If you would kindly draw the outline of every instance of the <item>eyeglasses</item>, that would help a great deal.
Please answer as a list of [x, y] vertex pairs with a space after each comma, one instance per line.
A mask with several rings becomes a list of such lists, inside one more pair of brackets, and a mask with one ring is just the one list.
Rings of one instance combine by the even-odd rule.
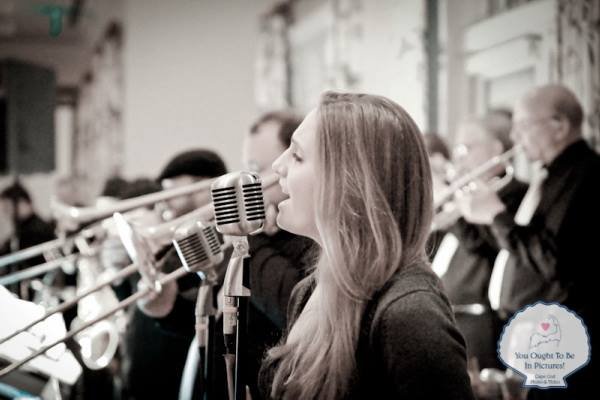
[[512, 128], [513, 131], [521, 131], [525, 129], [530, 129], [536, 125], [548, 120], [556, 120], [559, 118], [555, 115], [550, 115], [546, 116], [533, 119], [525, 119], [518, 121], [514, 122]]

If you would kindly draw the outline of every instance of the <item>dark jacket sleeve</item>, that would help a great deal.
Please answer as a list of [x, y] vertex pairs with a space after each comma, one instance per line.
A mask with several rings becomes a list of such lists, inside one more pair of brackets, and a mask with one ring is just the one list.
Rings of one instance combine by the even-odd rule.
[[[379, 359], [383, 360], [384, 381], [395, 383], [388, 386], [394, 393], [386, 393], [387, 398], [424, 399], [474, 399], [467, 371], [464, 341], [454, 324], [447, 305], [441, 296], [430, 291], [418, 290], [407, 294], [389, 303], [374, 323], [373, 345]], [[424, 381], [432, 384], [423, 385]]]
[[521, 226], [516, 224], [512, 216], [505, 212], [499, 214], [495, 217], [491, 228], [501, 247], [507, 250], [519, 260], [519, 265], [527, 268], [533, 271], [547, 282], [553, 281], [557, 278], [558, 252], [559, 242], [557, 234], [548, 229], [540, 218], [534, 218], [528, 226]]
[[462, 216], [457, 222], [450, 227], [449, 231], [459, 238], [461, 245], [463, 246], [472, 253], [479, 253], [494, 252], [495, 250], [486, 239], [484, 234], [482, 234], [483, 227], [468, 223]]
[[507, 213], [500, 213], [494, 220], [491, 228], [500, 245], [517, 258], [519, 266], [531, 270], [547, 283], [558, 279], [564, 282], [572, 280], [574, 275], [581, 275], [586, 267], [597, 260], [596, 255], [597, 243], [596, 236], [587, 232], [594, 232], [600, 222], [600, 193], [597, 189], [597, 174], [600, 170], [597, 166], [583, 171], [579, 177], [569, 179], [560, 189], [561, 195], [550, 203], [543, 199], [545, 212], [535, 214], [528, 226], [517, 225]]
[[[471, 224], [461, 217], [457, 221], [449, 230], [460, 239], [461, 245], [470, 252], [494, 257], [500, 249], [496, 239], [490, 230], [489, 226], [483, 225]], [[527, 189], [527, 185], [516, 180], [512, 180], [509, 184], [498, 193], [500, 199], [505, 206], [507, 215], [514, 217]]]
[[[155, 321], [164, 332], [174, 335], [185, 337], [190, 337], [194, 335], [195, 317], [195, 300], [182, 297], [180, 293], [200, 286], [201, 280], [196, 273], [188, 273], [177, 280], [178, 292], [176, 300], [170, 313], [161, 318], [155, 318]], [[181, 267], [181, 262], [174, 248], [171, 247], [164, 255], [159, 262], [160, 270], [165, 273], [169, 273]]]

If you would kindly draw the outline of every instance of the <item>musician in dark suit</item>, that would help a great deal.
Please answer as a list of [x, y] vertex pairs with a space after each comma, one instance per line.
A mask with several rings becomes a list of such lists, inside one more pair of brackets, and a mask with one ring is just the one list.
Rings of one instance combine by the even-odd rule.
[[[592, 270], [598, 263], [598, 235], [594, 234], [600, 225], [600, 192], [597, 187], [600, 174], [600, 157], [582, 138], [583, 109], [575, 96], [567, 87], [556, 85], [545, 85], [529, 91], [516, 103], [512, 136], [515, 142], [521, 145], [529, 160], [539, 165], [537, 179], [532, 182], [517, 214], [530, 214], [522, 222], [512, 217], [496, 194], [484, 188], [472, 193], [466, 217], [470, 221], [489, 225], [502, 248], [510, 254], [505, 264], [500, 295], [500, 311], [507, 317], [526, 305], [539, 300], [559, 302], [576, 312], [585, 322], [591, 338], [592, 350], [598, 339], [594, 324], [597, 312], [592, 305], [597, 283], [591, 278]], [[568, 379], [568, 390], [530, 390], [530, 398], [573, 399], [588, 398], [593, 389], [593, 361]]]

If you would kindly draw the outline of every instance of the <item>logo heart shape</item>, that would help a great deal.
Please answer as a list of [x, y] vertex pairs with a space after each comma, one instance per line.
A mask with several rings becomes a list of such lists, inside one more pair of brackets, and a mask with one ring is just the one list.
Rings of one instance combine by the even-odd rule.
[[541, 326], [544, 331], [547, 331], [550, 325], [550, 323], [544, 322], [545, 323], [541, 323]]

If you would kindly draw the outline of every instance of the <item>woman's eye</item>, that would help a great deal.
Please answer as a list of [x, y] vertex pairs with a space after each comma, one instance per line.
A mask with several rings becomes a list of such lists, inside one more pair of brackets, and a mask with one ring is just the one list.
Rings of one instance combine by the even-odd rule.
[[302, 161], [301, 157], [299, 157], [297, 153], [293, 152], [295, 153], [292, 153], [292, 156], [294, 160], [298, 162]]

